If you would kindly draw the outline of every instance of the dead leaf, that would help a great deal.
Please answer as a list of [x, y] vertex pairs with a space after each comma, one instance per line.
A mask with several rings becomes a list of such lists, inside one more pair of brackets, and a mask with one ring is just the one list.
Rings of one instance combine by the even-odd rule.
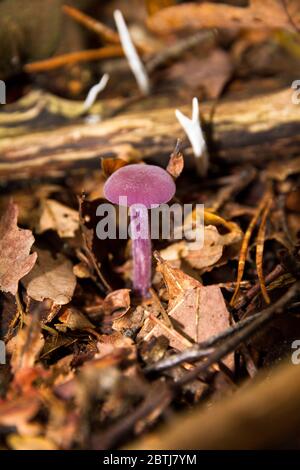
[[34, 238], [30, 230], [21, 229], [17, 226], [18, 208], [12, 201], [10, 201], [6, 210], [0, 221], [0, 289], [5, 292], [9, 292], [14, 295], [17, 293], [19, 280], [31, 271], [36, 261], [37, 257], [36, 253], [29, 254], [32, 246], [34, 242]]
[[38, 411], [40, 406], [40, 402], [37, 398], [33, 396], [27, 397], [21, 397], [14, 400], [5, 401], [0, 404], [0, 425], [6, 427], [15, 427], [21, 435], [35, 435], [41, 427], [36, 424], [31, 423], [30, 420], [36, 415]]
[[[178, 269], [173, 267], [166, 261], [159, 258], [158, 269], [162, 274], [168, 290], [169, 295], [168, 314], [173, 320], [173, 325], [175, 329], [183, 338], [193, 342], [199, 343], [229, 327], [229, 314], [221, 290], [218, 286], [204, 286]], [[183, 341], [175, 335], [167, 332], [158, 325], [156, 325], [149, 336], [166, 336], [169, 340], [171, 346], [179, 350], [183, 350], [188, 346], [186, 341]]]
[[46, 438], [41, 436], [20, 436], [17, 434], [10, 434], [7, 439], [9, 446], [14, 450], [58, 450], [57, 446], [53, 442]]
[[47, 199], [42, 202], [41, 214], [37, 230], [37, 233], [42, 233], [46, 231], [51, 229], [57, 232], [60, 237], [63, 238], [74, 237], [76, 232], [79, 228], [79, 215], [77, 211], [66, 206], [55, 200], [51, 199]]
[[[272, 28], [283, 28], [288, 30], [294, 32], [300, 24], [299, 5], [297, 10], [298, 0], [290, 0], [288, 8], [289, 14], [287, 12], [283, 2], [280, 0], [251, 0], [249, 7], [240, 7], [209, 2], [197, 3], [187, 3], [163, 9], [148, 18], [147, 23], [150, 29], [157, 34], [169, 34], [177, 30], [188, 28], [187, 30], [205, 28], [226, 28], [236, 30], [244, 28], [253, 28], [257, 29]], [[295, 11], [291, 21], [290, 17], [291, 13], [291, 5]]]
[[197, 342], [201, 342], [229, 327], [229, 314], [220, 288], [213, 285], [211, 286], [202, 286], [198, 288], [189, 290], [183, 293], [180, 297], [173, 301], [168, 311], [169, 315], [176, 321], [176, 328], [190, 338]]
[[27, 369], [33, 367], [44, 345], [44, 339], [41, 333], [41, 328], [37, 314], [32, 316], [26, 315], [25, 320], [27, 323], [23, 329], [19, 329], [17, 335], [12, 338], [7, 345], [7, 349], [11, 354], [11, 367], [14, 374], [21, 369]]
[[126, 314], [130, 307], [131, 302], [130, 301], [130, 289], [120, 289], [114, 291], [106, 296], [101, 307], [102, 312], [103, 311], [104, 315], [113, 315], [115, 319], [120, 318]]
[[49, 251], [37, 250], [38, 254], [38, 260], [34, 268], [22, 281], [27, 290], [27, 294], [32, 298], [38, 301], [41, 301], [45, 299], [51, 299], [55, 305], [63, 305], [68, 303], [72, 298], [76, 285], [76, 278], [73, 272], [73, 266], [71, 262], [59, 253], [54, 259]]
[[191, 288], [195, 288], [201, 286], [200, 282], [193, 278], [192, 278], [179, 269], [172, 266], [161, 257], [158, 252], [155, 252], [154, 255], [158, 262], [157, 269], [163, 276], [168, 291], [169, 301], [179, 296], [183, 292], [187, 289]]
[[103, 158], [101, 161], [102, 171], [105, 178], [107, 178], [116, 171], [120, 168], [128, 164], [128, 162], [122, 159], [116, 158]]
[[146, 0], [146, 4], [148, 13], [150, 15], [152, 15], [158, 11], [171, 5], [173, 5], [175, 4], [175, 0]]

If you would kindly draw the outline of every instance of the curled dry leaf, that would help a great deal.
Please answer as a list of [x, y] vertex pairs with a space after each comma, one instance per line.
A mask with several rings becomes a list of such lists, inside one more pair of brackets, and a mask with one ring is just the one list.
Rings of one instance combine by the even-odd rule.
[[66, 206], [55, 200], [51, 199], [47, 199], [42, 202], [41, 214], [37, 230], [37, 233], [42, 233], [46, 231], [51, 229], [57, 232], [61, 238], [74, 237], [76, 232], [79, 228], [79, 215], [77, 211]]
[[7, 439], [10, 446], [13, 450], [58, 450], [57, 446], [53, 442], [46, 438], [41, 436], [20, 436], [17, 434], [10, 434]]
[[29, 254], [32, 246], [34, 242], [34, 238], [31, 231], [29, 230], [20, 229], [17, 225], [18, 209], [17, 205], [10, 201], [6, 210], [0, 221], [0, 290], [16, 295], [18, 288], [18, 283], [26, 274], [30, 272], [36, 262], [37, 254], [35, 253]]
[[73, 272], [73, 266], [71, 262], [59, 253], [54, 259], [49, 251], [37, 250], [38, 254], [38, 260], [34, 268], [22, 281], [27, 290], [27, 294], [32, 298], [38, 301], [48, 299], [52, 300], [55, 305], [63, 305], [68, 303], [72, 298], [76, 284], [76, 278]]

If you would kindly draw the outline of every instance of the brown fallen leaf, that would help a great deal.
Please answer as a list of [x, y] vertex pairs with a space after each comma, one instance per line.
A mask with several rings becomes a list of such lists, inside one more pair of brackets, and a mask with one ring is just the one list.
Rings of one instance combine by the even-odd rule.
[[80, 330], [93, 329], [94, 325], [88, 320], [88, 318], [77, 309], [73, 307], [65, 307], [58, 317], [59, 321], [63, 324], [63, 327], [68, 328], [72, 330]]
[[[221, 290], [218, 286], [204, 286], [199, 282], [188, 276], [178, 269], [173, 267], [167, 262], [159, 257], [157, 269], [161, 272], [169, 293], [168, 314], [173, 320], [173, 325], [176, 331], [180, 333], [182, 337], [190, 341], [199, 343], [229, 327], [229, 314]], [[151, 332], [151, 336], [166, 336], [169, 340], [171, 346], [181, 351], [187, 347], [186, 341], [182, 341], [173, 334], [169, 334], [157, 324]]]
[[291, 175], [295, 174], [300, 173], [300, 156], [295, 158], [288, 161], [274, 161], [269, 164], [266, 170], [266, 174], [270, 179], [274, 179], [280, 181], [284, 181]]
[[32, 298], [38, 301], [41, 301], [45, 299], [51, 299], [55, 305], [63, 305], [68, 303], [72, 298], [76, 284], [76, 278], [73, 272], [73, 266], [71, 262], [59, 253], [54, 259], [49, 251], [37, 250], [38, 254], [38, 260], [34, 268], [22, 281], [27, 290], [27, 294]]
[[236, 30], [244, 28], [253, 28], [257, 29], [272, 28], [283, 28], [295, 32], [300, 24], [300, 16], [298, 0], [289, 0], [287, 3], [287, 9], [281, 0], [251, 0], [249, 7], [240, 7], [209, 2], [197, 3], [187, 3], [163, 9], [148, 18], [147, 23], [150, 29], [154, 32], [160, 34], [168, 34], [174, 31], [186, 28], [190, 29], [209, 28], [226, 28]]
[[183, 170], [184, 166], [184, 160], [183, 155], [180, 151], [181, 141], [178, 139], [174, 150], [170, 156], [170, 159], [167, 166], [166, 170], [175, 180], [179, 177]]
[[31, 271], [36, 261], [37, 257], [36, 253], [29, 254], [32, 246], [34, 242], [34, 238], [30, 230], [21, 229], [17, 226], [18, 210], [17, 205], [10, 201], [6, 210], [0, 221], [0, 289], [5, 292], [8, 292], [14, 295], [17, 293], [19, 280]]
[[8, 436], [7, 441], [10, 447], [14, 450], [58, 450], [57, 446], [53, 442], [46, 438], [41, 436], [20, 436], [17, 434], [12, 434]]
[[130, 350], [130, 359], [134, 359], [136, 356], [136, 347], [132, 339], [123, 335], [119, 332], [115, 332], [109, 335], [102, 335], [99, 342], [97, 343], [98, 353], [96, 357], [97, 359], [113, 353], [118, 349], [123, 349]]
[[51, 229], [57, 232], [60, 237], [63, 238], [74, 237], [76, 232], [79, 228], [79, 216], [78, 212], [53, 199], [47, 199], [42, 202], [40, 219], [38, 225], [37, 229], [37, 233], [42, 233], [46, 231]]
[[174, 64], [167, 69], [165, 73], [166, 80], [179, 82], [181, 87], [188, 91], [192, 96], [197, 95], [203, 90], [206, 98], [214, 99], [218, 98], [222, 92], [225, 85], [232, 73], [233, 69], [229, 54], [220, 49], [215, 49], [206, 57], [201, 58], [195, 57], [190, 57]]
[[200, 282], [192, 278], [179, 269], [174, 267], [169, 263], [162, 258], [158, 252], [155, 252], [154, 255], [158, 262], [157, 271], [161, 273], [164, 279], [167, 288], [169, 300], [170, 301], [178, 296], [187, 289], [194, 288], [201, 286]]

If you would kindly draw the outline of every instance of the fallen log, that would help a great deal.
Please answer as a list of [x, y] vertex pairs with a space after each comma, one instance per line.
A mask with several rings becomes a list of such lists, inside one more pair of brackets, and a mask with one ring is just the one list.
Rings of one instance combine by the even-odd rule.
[[[174, 115], [174, 104], [164, 97], [152, 97], [128, 111], [92, 124], [80, 116], [82, 103], [67, 101], [42, 92], [33, 92], [18, 103], [3, 107], [0, 114], [0, 178], [2, 182], [38, 177], [62, 177], [73, 171], [84, 171], [88, 168], [99, 167], [99, 157], [118, 157], [130, 160], [149, 159], [165, 165], [177, 139], [184, 139], [184, 152], [188, 166], [194, 164], [190, 147]], [[300, 106], [292, 103], [292, 88], [271, 93], [234, 101], [208, 102], [201, 105], [201, 116], [207, 138], [212, 161], [219, 159], [229, 163], [249, 162], [260, 167], [270, 160], [286, 159], [299, 155], [300, 133]], [[91, 111], [95, 113], [107, 113], [103, 105], [99, 104]], [[180, 108], [184, 113], [190, 114], [190, 106]]]

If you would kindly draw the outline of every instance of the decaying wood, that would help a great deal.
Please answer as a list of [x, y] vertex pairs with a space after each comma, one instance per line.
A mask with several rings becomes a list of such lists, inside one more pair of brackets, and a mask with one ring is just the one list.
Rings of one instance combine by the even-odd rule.
[[176, 418], [156, 432], [130, 444], [130, 449], [189, 449], [214, 450], [275, 448], [278, 443], [286, 443], [287, 448], [293, 448], [294, 444], [293, 440], [300, 425], [300, 403], [299, 399], [300, 387], [300, 376], [297, 366], [287, 364], [276, 369], [266, 378], [266, 372], [255, 383], [242, 387], [238, 392], [209, 408], [200, 408], [188, 414]]
[[[4, 181], [46, 176], [61, 177], [72, 170], [85, 169], [99, 166], [100, 157], [118, 157], [130, 160], [150, 159], [165, 165], [178, 137], [185, 140], [184, 154], [188, 164], [192, 164], [192, 156], [190, 147], [175, 117], [174, 110], [175, 104], [163, 97], [153, 97], [135, 106], [135, 109], [112, 117], [104, 117], [110, 113], [109, 107], [99, 104], [92, 109], [91, 113], [102, 113], [103, 118], [101, 122], [90, 124], [81, 116], [82, 103], [69, 102], [40, 92], [33, 92], [18, 103], [4, 108], [0, 115], [0, 178]], [[292, 103], [292, 90], [288, 89], [268, 94], [231, 102], [205, 103], [200, 108], [212, 159], [219, 158], [229, 162], [252, 162], [257, 165], [264, 164], [267, 160], [289, 158], [298, 155], [300, 140], [300, 106]], [[180, 108], [185, 113], [189, 114], [189, 106]]]

